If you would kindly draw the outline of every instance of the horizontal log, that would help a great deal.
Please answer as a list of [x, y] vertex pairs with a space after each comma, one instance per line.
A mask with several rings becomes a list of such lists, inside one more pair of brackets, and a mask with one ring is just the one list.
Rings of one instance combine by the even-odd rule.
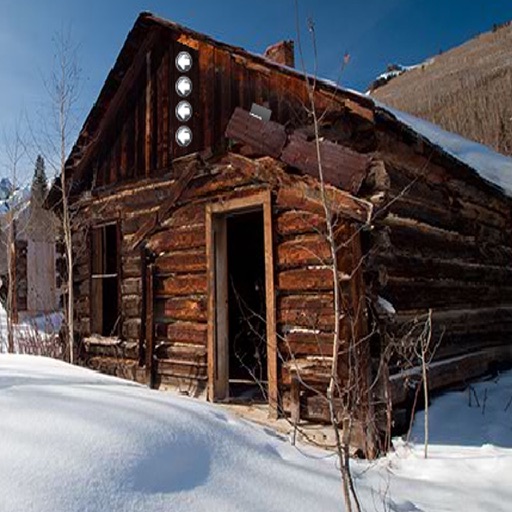
[[277, 249], [277, 264], [282, 268], [287, 268], [302, 267], [306, 265], [328, 265], [332, 263], [331, 253], [331, 249], [325, 237], [321, 235], [312, 234], [310, 235], [302, 235], [278, 244]]
[[489, 218], [487, 223], [483, 222], [483, 217], [478, 216], [476, 212], [473, 216], [465, 215], [460, 208], [453, 208], [447, 209], [437, 206], [432, 206], [422, 203], [420, 199], [416, 200], [412, 200], [406, 197], [400, 197], [392, 201], [388, 211], [399, 217], [405, 217], [416, 220], [435, 227], [459, 233], [468, 236], [473, 236], [478, 239], [482, 238], [488, 241], [500, 242], [505, 240], [504, 231], [508, 226], [504, 219], [501, 226], [497, 225], [492, 226]]
[[[457, 384], [461, 384], [465, 385], [470, 381], [487, 373], [491, 370], [492, 366], [498, 362], [504, 363], [512, 361], [512, 350], [510, 346], [504, 347], [494, 347], [458, 357], [448, 359], [443, 361], [439, 361], [430, 365], [428, 378], [430, 391], [438, 391]], [[395, 405], [403, 403], [408, 399], [410, 393], [405, 385], [404, 379], [404, 375], [395, 375], [391, 380], [392, 400]], [[419, 368], [415, 374], [419, 376]]]
[[124, 278], [133, 277], [140, 277], [142, 269], [141, 264], [141, 260], [140, 256], [122, 256], [122, 274]]
[[205, 207], [204, 203], [194, 203], [182, 206], [171, 212], [169, 217], [162, 223], [162, 226], [167, 227], [178, 227], [204, 224], [205, 220]]
[[155, 310], [155, 315], [158, 317], [166, 317], [170, 319], [181, 320], [206, 321], [207, 317], [207, 301], [205, 296], [197, 298], [177, 298], [161, 299], [156, 301]]
[[157, 274], [178, 273], [185, 273], [206, 272], [206, 255], [205, 250], [201, 249], [193, 249], [195, 250], [165, 253], [157, 258], [155, 263]]
[[278, 272], [277, 281], [277, 288], [281, 291], [295, 292], [296, 291], [328, 291], [333, 289], [332, 269], [328, 268], [311, 268], [307, 269], [288, 270]]
[[139, 278], [127, 278], [122, 280], [121, 285], [121, 291], [122, 295], [142, 295], [142, 280]]
[[328, 356], [324, 358], [296, 358], [285, 363], [282, 367], [282, 381], [284, 385], [290, 385], [292, 373], [294, 373], [298, 375], [301, 381], [312, 386], [318, 385], [327, 387], [332, 369], [332, 357]]
[[329, 330], [334, 330], [334, 303], [332, 294], [324, 294], [322, 295], [298, 295], [282, 296], [278, 297], [277, 306], [277, 321], [281, 324], [304, 327], [310, 329], [319, 329], [326, 328]]
[[312, 233], [322, 233], [326, 231], [326, 221], [324, 216], [304, 211], [291, 210], [280, 213], [276, 216], [275, 228], [278, 235], [285, 236]]
[[158, 206], [158, 202], [155, 201], [155, 207], [146, 212], [141, 212], [137, 210], [129, 214], [126, 212], [125, 216], [122, 220], [121, 224], [122, 234], [124, 236], [133, 235], [138, 232], [141, 227], [145, 224], [153, 219], [156, 213]]
[[[459, 332], [466, 332], [471, 329], [481, 326], [485, 326], [497, 324], [512, 321], [512, 305], [501, 305], [496, 307], [482, 308], [438, 310], [432, 310], [432, 322], [434, 326], [439, 325], [447, 330]], [[407, 325], [417, 320], [421, 314], [424, 319], [428, 311], [420, 311], [407, 311], [399, 312], [390, 326], [396, 329], [401, 328], [407, 328]]]
[[[305, 183], [298, 183], [293, 185], [279, 187], [276, 200], [277, 208], [301, 210], [320, 215], [325, 217], [325, 210], [320, 192], [319, 190]], [[360, 222], [368, 222], [373, 208], [369, 202], [362, 200], [331, 187], [326, 187], [326, 204], [329, 212], [334, 216], [339, 216], [356, 220]]]
[[425, 257], [403, 253], [383, 252], [378, 252], [371, 262], [372, 266], [385, 265], [388, 276], [399, 277], [415, 276], [415, 278], [436, 279], [447, 279], [495, 284], [512, 285], [512, 268], [508, 267], [481, 263], [472, 263], [461, 260]]
[[499, 286], [491, 287], [483, 283], [470, 283], [462, 281], [448, 280], [426, 280], [390, 277], [385, 288], [386, 296], [397, 310], [404, 309], [441, 308], [455, 307], [460, 308], [466, 306], [484, 307], [493, 305], [498, 306], [504, 303], [512, 303], [512, 287]]
[[85, 364], [87, 367], [109, 375], [113, 375], [118, 377], [135, 381], [139, 370], [138, 365], [138, 361], [129, 359], [125, 359], [117, 357], [113, 357], [93, 356], [95, 357], [90, 357], [85, 360]]
[[198, 363], [190, 362], [190, 364], [182, 361], [170, 360], [161, 360], [157, 359], [155, 362], [155, 367], [154, 369], [155, 373], [165, 375], [176, 377], [185, 377], [191, 379], [203, 378], [207, 376], [206, 365], [205, 363]]
[[185, 394], [197, 398], [206, 398], [206, 387], [208, 376], [200, 377], [175, 376], [163, 374], [155, 374], [155, 387], [158, 389], [173, 389], [178, 390], [181, 394]]
[[301, 329], [297, 329], [291, 332], [288, 332], [279, 338], [278, 343], [278, 347], [279, 357], [286, 361], [296, 357], [316, 355], [316, 356], [331, 357], [333, 352], [333, 343], [334, 337], [333, 333]]
[[206, 345], [207, 325], [201, 323], [187, 322], [179, 321], [181, 322], [165, 323], [155, 323], [155, 329], [157, 338], [164, 340], [168, 340], [173, 342], [188, 343], [196, 345]]
[[214, 175], [205, 175], [195, 178], [184, 192], [181, 198], [183, 202], [209, 197], [231, 191], [243, 187], [252, 185], [259, 182], [255, 177], [241, 172], [237, 169], [225, 167]]
[[206, 294], [207, 290], [207, 278], [206, 274], [202, 273], [200, 274], [181, 274], [165, 277], [155, 279], [155, 294], [157, 297], [180, 296]]
[[175, 359], [193, 361], [191, 360], [201, 359], [201, 360], [206, 358], [206, 347], [203, 345], [194, 345], [189, 343], [171, 342], [159, 342], [155, 349], [155, 354], [157, 358], [164, 359]]
[[494, 192], [490, 194], [490, 188], [483, 186], [482, 181], [473, 173], [463, 166], [449, 163], [445, 159], [442, 166], [432, 160], [432, 154], [425, 155], [417, 154], [412, 146], [402, 141], [398, 141], [392, 133], [385, 133], [381, 131], [379, 135], [380, 140], [378, 157], [385, 161], [386, 167], [390, 166], [400, 169], [406, 169], [410, 176], [414, 177], [419, 176], [428, 183], [436, 186], [441, 184], [447, 190], [455, 195], [485, 207], [493, 209], [506, 215], [509, 210], [509, 206], [505, 198], [500, 196]]
[[148, 248], [157, 254], [164, 252], [168, 252], [180, 250], [187, 250], [205, 246], [205, 229], [204, 225], [196, 225], [191, 227], [177, 228], [169, 228], [152, 235], [147, 244]]
[[454, 233], [428, 228], [428, 226], [418, 224], [414, 222], [396, 219], [385, 219], [384, 224], [390, 227], [387, 242], [383, 237], [379, 242], [380, 248], [395, 247], [402, 251], [426, 257], [443, 257], [447, 259], [462, 259], [474, 263], [483, 263], [497, 265], [506, 265], [512, 258], [512, 248], [506, 246], [478, 243], [474, 237], [467, 237]]
[[140, 332], [141, 326], [140, 319], [130, 319], [123, 321], [122, 326], [122, 330], [121, 328], [123, 338], [127, 339], [129, 338], [134, 339], [138, 339], [140, 336]]
[[93, 356], [116, 357], [134, 360], [138, 359], [139, 355], [139, 349], [138, 344], [121, 342], [119, 345], [105, 345], [87, 344], [85, 351], [89, 357]]
[[124, 318], [129, 318], [140, 317], [142, 308], [142, 297], [139, 295], [132, 295], [128, 296], [123, 296], [121, 303], [121, 311]]

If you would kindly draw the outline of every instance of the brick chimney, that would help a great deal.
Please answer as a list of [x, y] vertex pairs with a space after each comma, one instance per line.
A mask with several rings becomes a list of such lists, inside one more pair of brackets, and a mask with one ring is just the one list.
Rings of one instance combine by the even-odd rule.
[[294, 40], [285, 40], [268, 47], [265, 51], [264, 56], [268, 59], [278, 64], [282, 64], [293, 68], [295, 63], [294, 52]]

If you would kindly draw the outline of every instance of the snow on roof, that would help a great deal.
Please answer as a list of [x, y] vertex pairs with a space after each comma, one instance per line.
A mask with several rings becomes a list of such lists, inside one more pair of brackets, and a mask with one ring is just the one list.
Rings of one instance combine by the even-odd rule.
[[378, 108], [394, 116], [397, 120], [410, 128], [444, 151], [475, 170], [479, 176], [492, 185], [498, 188], [509, 197], [512, 197], [512, 159], [501, 154], [484, 145], [466, 139], [459, 135], [446, 131], [434, 124], [411, 115], [387, 106], [373, 99]]
[[[269, 61], [274, 65], [294, 73], [306, 76], [310, 79], [316, 79], [317, 83], [372, 102], [376, 108], [386, 112], [433, 144], [439, 147], [448, 154], [470, 167], [483, 179], [491, 185], [503, 192], [507, 196], [512, 198], [512, 159], [501, 154], [484, 145], [469, 140], [459, 135], [447, 131], [434, 124], [383, 104], [367, 94], [346, 87], [342, 87], [339, 83], [332, 80], [312, 75], [287, 66]], [[409, 66], [410, 70], [432, 62], [427, 61], [416, 66]], [[269, 58], [263, 57], [267, 62]]]

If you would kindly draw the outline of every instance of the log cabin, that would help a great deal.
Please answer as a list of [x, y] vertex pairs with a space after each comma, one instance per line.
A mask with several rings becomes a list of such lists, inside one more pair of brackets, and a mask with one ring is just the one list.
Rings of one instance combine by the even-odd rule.
[[[379, 404], [389, 387], [396, 407], [407, 400], [398, 357], [390, 357], [384, 373], [380, 363], [389, 346], [408, 336], [430, 310], [432, 337], [437, 342], [429, 377], [432, 389], [461, 384], [512, 360], [512, 233], [510, 192], [504, 172], [512, 171], [511, 162], [489, 151], [476, 165], [452, 148], [426, 136], [411, 123], [367, 97], [294, 69], [293, 42], [279, 43], [259, 56], [145, 12], [135, 22], [70, 154], [65, 169], [73, 214], [75, 316], [80, 362], [90, 368], [213, 401], [265, 401], [272, 416], [291, 415], [295, 420], [326, 421], [329, 413], [321, 392], [327, 385], [333, 353], [334, 284], [342, 290], [343, 313], [339, 328], [342, 346], [354, 335], [359, 340], [355, 364], [365, 384], [361, 388], [370, 403]], [[333, 221], [337, 282], [333, 281], [333, 256], [326, 232], [326, 215]], [[46, 206], [59, 208], [59, 188], [53, 186]], [[348, 365], [345, 357], [339, 366], [339, 381], [343, 384]]]

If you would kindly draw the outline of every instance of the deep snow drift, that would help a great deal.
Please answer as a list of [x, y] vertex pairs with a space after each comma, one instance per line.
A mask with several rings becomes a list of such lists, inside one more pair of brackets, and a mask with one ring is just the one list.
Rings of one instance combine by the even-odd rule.
[[[341, 491], [335, 458], [320, 450], [292, 447], [288, 441], [269, 430], [235, 418], [218, 407], [172, 394], [149, 390], [141, 386], [42, 357], [0, 355], [0, 511], [72, 512], [77, 511], [246, 511], [343, 511]], [[432, 437], [431, 458], [423, 461], [421, 444], [407, 448], [399, 441], [397, 452], [372, 464], [361, 462], [354, 463], [356, 482], [365, 510], [418, 511], [509, 511], [512, 497], [510, 479], [512, 472], [512, 406], [506, 406], [512, 395], [512, 373], [507, 373], [498, 380], [480, 383], [472, 394], [472, 407], [468, 407], [468, 393], [452, 393], [434, 401], [431, 410]], [[421, 441], [422, 421], [420, 414], [412, 435]], [[479, 397], [480, 407], [475, 406], [474, 393]], [[488, 390], [483, 414], [484, 389]]]

